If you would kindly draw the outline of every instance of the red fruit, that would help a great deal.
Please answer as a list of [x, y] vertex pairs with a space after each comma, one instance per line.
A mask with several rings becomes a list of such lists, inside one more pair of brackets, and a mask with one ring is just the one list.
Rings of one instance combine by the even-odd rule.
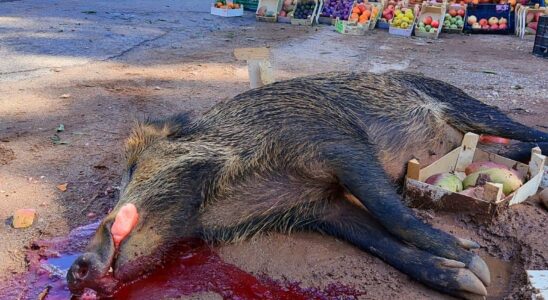
[[503, 30], [507, 29], [508, 28], [507, 24], [500, 24], [499, 26], [498, 24], [498, 29]]
[[496, 24], [494, 24], [490, 26], [490, 29], [493, 30], [498, 30], [499, 28], [500, 27]]
[[457, 12], [458, 15], [462, 17], [464, 17], [465, 13], [466, 12], [462, 9], [459, 9]]
[[486, 24], [484, 25], [482, 25], [481, 28], [485, 30], [491, 29], [490, 28], [490, 26]]
[[528, 27], [536, 31], [538, 26], [538, 22], [532, 22], [528, 24], [527, 23], [527, 27]]
[[479, 22], [482, 27], [488, 24], [488, 23], [487, 19], [480, 19], [480, 20]]
[[423, 23], [426, 25], [431, 25], [432, 21], [433, 21], [431, 16], [428, 16], [423, 19]]
[[450, 9], [448, 13], [453, 17], [455, 17], [457, 15], [457, 11], [454, 9]]
[[437, 20], [433, 20], [431, 23], [431, 26], [434, 28], [438, 28], [439, 26], [439, 22]]

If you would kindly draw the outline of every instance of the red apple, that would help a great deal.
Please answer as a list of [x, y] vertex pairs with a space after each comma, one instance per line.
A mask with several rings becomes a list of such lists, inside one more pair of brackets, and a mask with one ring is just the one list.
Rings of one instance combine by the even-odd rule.
[[484, 25], [483, 26], [482, 24], [481, 29], [487, 30], [490, 29], [490, 26], [486, 24]]
[[434, 20], [431, 22], [431, 26], [434, 28], [438, 28], [439, 24], [440, 23], [436, 20]]
[[453, 17], [455, 17], [457, 15], [457, 11], [454, 9], [450, 9], [448, 13]]
[[423, 23], [426, 25], [431, 25], [432, 21], [433, 21], [431, 16], [428, 16], [423, 19]]
[[479, 22], [482, 27], [488, 24], [488, 23], [487, 19], [480, 19], [480, 20]]
[[490, 26], [490, 29], [493, 30], [498, 30], [499, 28], [500, 27], [496, 24], [494, 24]]
[[458, 15], [462, 17], [464, 17], [465, 13], [466, 12], [462, 9], [459, 9], [457, 12]]
[[508, 28], [507, 24], [501, 24], [499, 25], [498, 26], [499, 31], [500, 30], [504, 30]]

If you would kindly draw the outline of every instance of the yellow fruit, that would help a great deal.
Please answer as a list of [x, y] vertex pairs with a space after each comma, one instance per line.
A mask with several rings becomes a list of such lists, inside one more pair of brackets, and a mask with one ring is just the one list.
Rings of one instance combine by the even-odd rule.
[[399, 19], [394, 19], [393, 24], [393, 26], [397, 26], [396, 27], [400, 25], [401, 24], [401, 20]]
[[402, 18], [402, 22], [409, 23], [410, 22], [410, 18], [406, 16]]
[[404, 29], [408, 27], [410, 25], [406, 22], [402, 22], [400, 26], [400, 28], [403, 28]]

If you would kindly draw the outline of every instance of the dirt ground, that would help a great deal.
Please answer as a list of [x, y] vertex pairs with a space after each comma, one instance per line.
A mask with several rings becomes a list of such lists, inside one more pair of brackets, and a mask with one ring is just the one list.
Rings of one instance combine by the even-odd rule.
[[[442, 35], [437, 41], [389, 36], [386, 31], [376, 30], [364, 37], [340, 36], [330, 27], [296, 27], [284, 24], [257, 23], [249, 12], [243, 18], [225, 19], [208, 15], [206, 1], [98, 1], [92, 4], [82, 1], [0, 1], [0, 80], [0, 219], [5, 220], [0, 227], [0, 281], [25, 270], [24, 247], [34, 240], [64, 235], [72, 228], [100, 219], [116, 202], [121, 174], [121, 146], [135, 120], [147, 117], [160, 117], [183, 111], [200, 114], [215, 104], [249, 89], [245, 62], [236, 61], [232, 54], [234, 47], [270, 47], [276, 78], [283, 79], [333, 70], [384, 72], [394, 70], [409, 70], [444, 80], [461, 88], [486, 103], [498, 106], [516, 120], [544, 131], [548, 131], [548, 61], [531, 55], [532, 39], [521, 40], [512, 36], [469, 35]], [[218, 251], [225, 260], [250, 272], [321, 287], [333, 282], [340, 282], [367, 291], [366, 299], [451, 299], [414, 282], [377, 258], [335, 239], [314, 234], [298, 233], [291, 236], [268, 234], [240, 244], [220, 247]], [[525, 269], [548, 269], [548, 229], [545, 224], [547, 213], [534, 198], [512, 208], [490, 225], [483, 225], [466, 216], [419, 210], [420, 215], [435, 226], [462, 237], [477, 240], [483, 247], [479, 252], [491, 267], [494, 284], [489, 290], [491, 299], [516, 299], [529, 295], [525, 288]], [[20, 230], [11, 228], [10, 216], [18, 208], [36, 208], [40, 217], [31, 228]], [[68, 182], [68, 188], [64, 193], [55, 186]], [[64, 132], [55, 132], [60, 123], [64, 125]], [[201, 298], [216, 297], [205, 293]]]

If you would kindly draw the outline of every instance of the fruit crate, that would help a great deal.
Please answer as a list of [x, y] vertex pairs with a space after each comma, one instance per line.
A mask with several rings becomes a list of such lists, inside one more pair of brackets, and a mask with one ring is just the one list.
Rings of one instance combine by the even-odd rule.
[[[424, 209], [431, 209], [443, 211], [460, 212], [468, 213], [475, 216], [479, 219], [490, 220], [503, 210], [511, 206], [522, 202], [537, 192], [543, 176], [546, 158], [538, 147], [532, 149], [530, 161], [528, 165], [476, 148], [479, 136], [473, 133], [467, 133], [464, 137], [461, 145], [427, 167], [421, 168], [420, 163], [415, 159], [409, 161], [408, 166], [405, 185], [405, 201], [412, 207]], [[451, 172], [459, 177], [463, 177], [465, 169], [471, 162], [488, 161], [504, 165], [523, 178], [523, 185], [511, 193], [505, 196], [502, 192], [502, 185], [488, 182], [483, 187], [483, 193], [468, 195], [450, 191], [440, 187], [426, 183], [426, 179], [435, 174]]]
[[[446, 14], [453, 9], [457, 11], [462, 10], [460, 9], [464, 10], [463, 22], [466, 23], [466, 10], [467, 6], [466, 5], [456, 4], [450, 4], [447, 6], [447, 10]], [[455, 34], [459, 34], [463, 32], [464, 26], [464, 25], [460, 28], [455, 29], [453, 28], [448, 27], [444, 25], [442, 28], [442, 32], [444, 33]], [[447, 19], [445, 17], [444, 19], [444, 23]]]
[[[521, 38], [524, 38], [525, 35], [530, 34], [535, 35], [537, 31], [530, 27], [530, 23], [537, 22], [537, 30], [540, 19], [537, 19], [536, 15], [548, 15], [548, 8], [544, 7], [539, 7], [537, 8], [525, 6], [518, 4], [515, 11], [515, 34]], [[532, 19], [528, 18], [528, 14], [532, 16]]]
[[312, 13], [308, 17], [304, 19], [298, 18], [294, 15], [291, 17], [290, 21], [292, 25], [301, 25], [310, 26], [314, 24], [314, 23], [318, 21], [319, 13], [321, 10], [323, 1], [319, 0], [298, 0], [295, 7], [294, 14], [298, 13], [299, 7], [306, 5], [313, 5], [312, 9], [310, 13]]
[[340, 33], [342, 34], [353, 35], [365, 35], [366, 32], [369, 28], [369, 24], [366, 23], [362, 24], [358, 24], [357, 22], [353, 22], [341, 20], [338, 17], [335, 22], [335, 30]]
[[[222, 8], [216, 7], [216, 3], [219, 1], [214, 1], [211, 6], [211, 12], [209, 12], [213, 15], [224, 17], [238, 17], [243, 16], [244, 5], [242, 4], [236, 4], [240, 7], [238, 8]], [[224, 1], [225, 5], [224, 6], [230, 5], [234, 3], [233, 1]]]
[[533, 50], [533, 54], [544, 58], [548, 58], [548, 15], [544, 15], [539, 18], [539, 20], [535, 40]]
[[422, 5], [420, 13], [417, 19], [417, 23], [419, 22], [423, 22], [424, 19], [428, 17], [438, 21], [438, 29], [434, 32], [421, 32], [419, 28], [418, 23], [415, 27], [415, 36], [433, 39], [437, 39], [442, 29], [444, 21], [445, 15], [445, 5], [441, 4], [430, 4], [425, 1]]
[[[393, 26], [393, 22], [396, 17], [390, 22], [389, 23], [389, 34], [407, 37], [409, 37], [412, 35], [415, 24], [417, 19], [416, 15], [418, 14], [414, 12], [413, 20], [411, 20], [410, 25], [406, 28], [399, 28], [395, 26]], [[410, 9], [412, 8], [407, 8]]]
[[[337, 18], [342, 21], [347, 21], [350, 14], [355, 1], [353, 0], [324, 0], [321, 12], [318, 18], [318, 23], [320, 24], [335, 25]], [[346, 7], [350, 7], [347, 13], [342, 12], [338, 13], [337, 9], [343, 9]], [[332, 2], [336, 4], [335, 11], [333, 10], [333, 6]]]
[[[376, 27], [380, 29], [389, 29], [390, 25], [388, 21], [384, 21], [382, 17], [382, 13], [390, 4], [391, 6], [390, 1], [386, 0], [381, 0], [383, 7], [380, 12], [380, 15], [378, 20], [376, 23]], [[395, 4], [395, 9], [399, 9], [408, 7], [409, 5], [409, 0], [403, 0], [398, 2], [400, 3], [396, 5]]]
[[283, 3], [282, 0], [259, 0], [256, 12], [256, 20], [262, 22], [269, 22], [273, 23], [277, 22], [277, 18], [278, 14], [281, 9]]
[[[479, 5], [468, 4], [466, 11], [464, 26], [464, 33], [485, 34], [511, 34], [513, 31], [513, 25], [511, 19], [510, 6], [507, 4], [477, 4]], [[504, 18], [507, 20], [507, 28], [502, 30], [478, 29], [474, 29], [468, 22], [468, 18], [471, 16], [475, 16], [479, 22], [482, 18], [487, 20], [492, 17], [496, 17], [497, 19]]]

